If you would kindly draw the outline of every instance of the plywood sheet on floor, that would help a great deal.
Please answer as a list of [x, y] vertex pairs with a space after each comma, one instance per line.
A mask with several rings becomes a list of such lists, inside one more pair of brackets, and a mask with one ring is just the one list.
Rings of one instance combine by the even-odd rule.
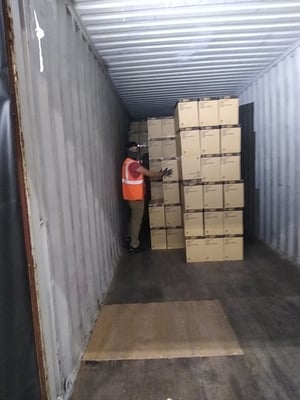
[[241, 355], [243, 352], [219, 301], [215, 300], [193, 301], [113, 305], [103, 306], [84, 356], [84, 361], [91, 361], [170, 358], [220, 356]]

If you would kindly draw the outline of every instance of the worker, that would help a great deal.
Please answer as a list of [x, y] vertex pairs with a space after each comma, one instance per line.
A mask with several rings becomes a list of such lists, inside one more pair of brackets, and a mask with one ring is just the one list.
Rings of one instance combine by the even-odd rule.
[[142, 166], [138, 159], [138, 146], [136, 142], [129, 142], [127, 146], [127, 154], [122, 166], [122, 185], [123, 199], [128, 201], [131, 213], [129, 224], [129, 236], [130, 234], [129, 250], [130, 254], [135, 254], [145, 250], [141, 245], [139, 239], [140, 229], [144, 212], [144, 202], [145, 194], [144, 175], [150, 178], [168, 176], [172, 175], [172, 170], [167, 168], [162, 171], [153, 171]]

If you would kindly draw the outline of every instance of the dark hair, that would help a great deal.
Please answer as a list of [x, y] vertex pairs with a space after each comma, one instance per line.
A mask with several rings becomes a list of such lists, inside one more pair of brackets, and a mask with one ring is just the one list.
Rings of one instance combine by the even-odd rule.
[[133, 147], [137, 147], [137, 143], [133, 141], [129, 142], [128, 141], [127, 148], [128, 149], [129, 149]]

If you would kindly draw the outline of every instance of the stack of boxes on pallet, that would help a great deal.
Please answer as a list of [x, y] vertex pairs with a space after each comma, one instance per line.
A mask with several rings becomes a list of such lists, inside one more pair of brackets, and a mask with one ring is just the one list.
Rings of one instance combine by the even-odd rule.
[[130, 122], [130, 127], [128, 137], [128, 141], [133, 141], [139, 144], [139, 158], [142, 159], [143, 155], [148, 152], [147, 146], [148, 144], [147, 120], [142, 120], [140, 121], [134, 121]]
[[205, 98], [196, 101], [184, 100], [178, 102], [175, 108], [174, 117], [176, 135], [177, 151], [179, 158], [179, 176], [181, 184], [181, 198], [182, 202], [186, 257], [187, 262], [217, 261], [226, 260], [239, 260], [243, 258], [243, 184], [240, 171], [241, 157], [241, 130], [238, 118], [238, 98], [227, 97], [220, 99]]
[[149, 163], [150, 169], [156, 171], [167, 168], [173, 171], [172, 176], [165, 176], [162, 180], [158, 179], [151, 179], [151, 201], [149, 205], [149, 220], [151, 232], [151, 243], [152, 249], [176, 249], [185, 247], [183, 231], [182, 209], [180, 201], [179, 168], [179, 164], [176, 143], [174, 120], [173, 116], [163, 118], [149, 118], [147, 122], [148, 126], [148, 141]]

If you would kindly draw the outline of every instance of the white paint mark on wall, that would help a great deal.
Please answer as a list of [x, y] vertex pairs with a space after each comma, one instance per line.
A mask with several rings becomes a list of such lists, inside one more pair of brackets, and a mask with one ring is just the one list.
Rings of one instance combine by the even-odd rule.
[[39, 46], [39, 50], [40, 68], [40, 72], [43, 72], [44, 70], [44, 65], [43, 60], [41, 43], [41, 39], [45, 37], [45, 33], [44, 32], [41, 28], [38, 21], [35, 9], [34, 11], [34, 14], [36, 26], [35, 31], [38, 41]]

